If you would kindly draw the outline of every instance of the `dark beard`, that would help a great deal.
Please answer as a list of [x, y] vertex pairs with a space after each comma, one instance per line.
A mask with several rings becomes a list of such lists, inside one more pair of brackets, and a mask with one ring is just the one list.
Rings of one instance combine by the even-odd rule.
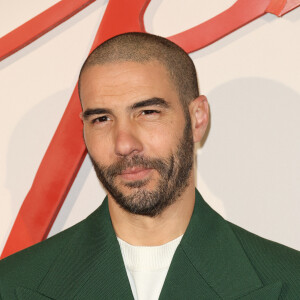
[[[154, 217], [158, 215], [167, 207], [174, 203], [187, 187], [193, 164], [193, 140], [190, 116], [187, 114], [186, 124], [175, 155], [171, 155], [165, 159], [155, 158], [157, 159], [143, 157], [138, 155], [133, 156], [129, 158], [125, 157], [121, 160], [107, 167], [100, 165], [90, 156], [93, 165], [98, 178], [106, 189], [120, 206], [127, 211], [134, 214]], [[161, 177], [158, 183], [157, 189], [150, 191], [142, 188], [149, 182], [149, 179], [125, 183], [123, 184], [134, 192], [127, 196], [121, 192], [115, 184], [116, 175], [120, 175], [123, 170], [134, 166], [155, 169]]]

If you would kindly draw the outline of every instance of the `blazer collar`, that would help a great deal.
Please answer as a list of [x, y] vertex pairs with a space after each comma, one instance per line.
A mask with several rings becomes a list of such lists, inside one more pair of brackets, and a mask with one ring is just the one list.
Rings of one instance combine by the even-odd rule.
[[[196, 189], [196, 199], [193, 213], [188, 227], [175, 253], [161, 294], [160, 299], [186, 298], [188, 291], [192, 291], [190, 299], [266, 299], [263, 295], [273, 295], [269, 299], [278, 299], [281, 288], [281, 283], [276, 283], [264, 287], [251, 264], [242, 247], [233, 232], [229, 224], [219, 215], [207, 205], [207, 204]], [[251, 293], [255, 293], [255, 297], [251, 298]]]
[[[187, 229], [175, 253], [160, 296], [160, 300], [167, 299], [240, 299], [246, 300], [255, 299], [278, 299], [281, 288], [280, 282], [265, 286], [261, 282], [236, 237], [232, 231], [229, 224], [206, 204], [197, 190], [194, 211]], [[118, 242], [110, 220], [107, 197], [101, 206], [91, 215], [78, 226], [79, 230], [74, 234], [69, 243], [57, 258], [53, 265], [41, 282], [37, 292], [31, 291], [24, 288], [16, 289], [20, 299], [99, 299], [100, 294], [102, 299], [133, 299], [131, 290]]]
[[98, 299], [100, 294], [105, 299], [133, 299], [131, 290], [126, 271], [117, 239], [111, 223], [108, 207], [108, 202], [106, 197], [102, 205], [79, 226], [80, 230], [74, 234], [72, 239], [64, 250], [57, 259], [41, 283], [38, 290], [40, 293], [53, 299]]

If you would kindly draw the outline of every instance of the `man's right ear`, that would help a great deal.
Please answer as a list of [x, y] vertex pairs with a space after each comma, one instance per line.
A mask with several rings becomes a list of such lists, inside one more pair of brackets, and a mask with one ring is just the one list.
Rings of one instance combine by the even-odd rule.
[[189, 104], [189, 108], [191, 119], [192, 124], [193, 136], [194, 143], [200, 142], [202, 139], [206, 131], [209, 121], [209, 105], [206, 96], [202, 95], [201, 95], [195, 99]]

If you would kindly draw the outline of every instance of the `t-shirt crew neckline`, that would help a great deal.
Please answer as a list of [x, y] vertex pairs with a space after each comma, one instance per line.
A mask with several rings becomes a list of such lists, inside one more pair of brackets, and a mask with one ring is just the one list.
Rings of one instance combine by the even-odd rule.
[[120, 245], [122, 255], [133, 296], [135, 300], [157, 300], [160, 294], [174, 254], [182, 238], [183, 235], [165, 244], [158, 246], [135, 246], [131, 245], [119, 238], [117, 238]]
[[127, 268], [133, 271], [146, 271], [157, 270], [167, 268], [170, 266], [172, 259], [177, 247], [181, 241], [183, 234], [175, 239], [165, 244], [158, 246], [135, 246], [128, 243], [118, 237], [117, 238], [120, 245], [121, 251], [126, 268]]

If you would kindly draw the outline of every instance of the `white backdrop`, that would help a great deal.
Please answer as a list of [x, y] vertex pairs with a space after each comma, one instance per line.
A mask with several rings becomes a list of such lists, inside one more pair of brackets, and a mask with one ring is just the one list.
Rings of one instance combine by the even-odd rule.
[[[211, 45], [190, 55], [197, 66], [201, 92], [207, 96], [211, 107], [211, 126], [205, 145], [197, 150], [197, 186], [208, 203], [227, 219], [259, 235], [300, 250], [300, 116], [300, 7], [281, 18], [268, 14], [258, 19]], [[74, 88], [81, 65], [88, 53], [107, 4], [106, 0], [98, 0], [84, 10], [33, 43], [0, 63], [1, 118], [0, 163], [0, 249], [1, 252], [18, 211], [30, 187], [38, 167]], [[232, 5], [234, 0], [219, 1], [191, 0], [152, 0], [145, 14], [145, 27], [148, 32], [164, 36], [168, 36], [196, 25], [214, 16]], [[84, 218], [100, 204], [105, 194], [98, 182], [88, 159], [86, 159], [50, 233], [52, 235], [74, 224]], [[0, 37], [58, 1], [20, 0], [0, 1]]]

